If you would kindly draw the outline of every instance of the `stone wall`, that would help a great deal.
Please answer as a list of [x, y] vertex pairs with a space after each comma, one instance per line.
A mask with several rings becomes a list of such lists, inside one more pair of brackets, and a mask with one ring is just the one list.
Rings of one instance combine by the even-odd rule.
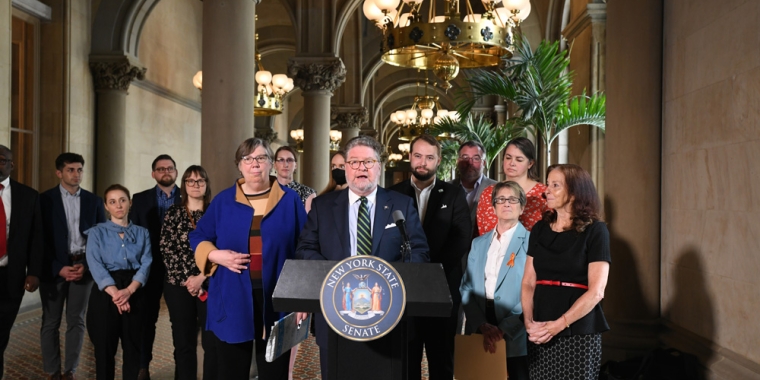
[[676, 344], [690, 339], [702, 348], [700, 358], [709, 365], [712, 378], [758, 378], [760, 374], [760, 325], [754, 322], [760, 312], [760, 254], [760, 165], [760, 52], [757, 48], [760, 43], [760, 3], [753, 1], [682, 1], [665, 1], [664, 16], [664, 57], [662, 167], [662, 213], [661, 300], [662, 316], [672, 333], [665, 336]]

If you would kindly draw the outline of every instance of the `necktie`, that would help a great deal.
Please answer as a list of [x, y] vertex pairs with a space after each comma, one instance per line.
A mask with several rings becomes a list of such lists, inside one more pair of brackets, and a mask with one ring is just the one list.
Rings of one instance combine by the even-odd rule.
[[[0, 199], [0, 259], [6, 256], [7, 252], [6, 219], [6, 214], [4, 204], [1, 197]], [[4, 191], [4, 185], [0, 184], [0, 192]]]
[[370, 255], [372, 247], [371, 226], [370, 215], [368, 205], [368, 201], [366, 197], [361, 197], [360, 200], [361, 203], [359, 208], [357, 226], [357, 255]]

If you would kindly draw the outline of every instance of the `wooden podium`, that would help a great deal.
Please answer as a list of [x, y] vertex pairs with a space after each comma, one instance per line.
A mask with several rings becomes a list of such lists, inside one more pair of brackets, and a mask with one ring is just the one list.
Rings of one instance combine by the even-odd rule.
[[[389, 263], [399, 272], [406, 289], [406, 302], [404, 317], [395, 329], [382, 338], [367, 342], [358, 342], [343, 338], [328, 327], [328, 378], [322, 380], [355, 379], [407, 379], [408, 319], [412, 317], [448, 317], [452, 303], [442, 264], [400, 263], [402, 262]], [[310, 312], [321, 316], [320, 297], [320, 289], [326, 275], [339, 262], [333, 261], [307, 260], [286, 260], [273, 294], [273, 305], [276, 311], [290, 312], [295, 311]]]

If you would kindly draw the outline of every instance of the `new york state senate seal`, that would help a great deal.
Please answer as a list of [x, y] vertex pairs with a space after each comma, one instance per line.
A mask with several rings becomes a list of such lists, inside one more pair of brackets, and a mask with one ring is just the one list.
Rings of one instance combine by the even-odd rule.
[[398, 323], [403, 315], [406, 302], [406, 293], [403, 281], [394, 267], [384, 260], [374, 256], [352, 256], [341, 261], [329, 271], [322, 284], [320, 294], [320, 302], [323, 314], [328, 324], [339, 336], [356, 341], [369, 341], [377, 339], [389, 333]]

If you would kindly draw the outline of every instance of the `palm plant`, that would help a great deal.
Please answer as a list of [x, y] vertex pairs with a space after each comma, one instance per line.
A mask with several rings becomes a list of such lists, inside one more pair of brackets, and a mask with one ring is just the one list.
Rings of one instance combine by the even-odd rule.
[[509, 120], [505, 125], [493, 127], [492, 122], [482, 115], [473, 116], [469, 113], [464, 120], [454, 120], [448, 117], [444, 118], [433, 127], [431, 133], [434, 135], [439, 135], [445, 133], [452, 135], [457, 142], [453, 157], [442, 157], [442, 164], [447, 158], [450, 163], [455, 163], [459, 144], [466, 141], [473, 140], [480, 142], [485, 148], [486, 159], [483, 163], [485, 172], [487, 173], [491, 165], [500, 152], [505, 148], [509, 140], [522, 135], [524, 128]]
[[459, 110], [462, 115], [468, 114], [477, 101], [484, 96], [496, 95], [516, 104], [521, 112], [512, 120], [514, 124], [532, 129], [535, 135], [543, 140], [542, 156], [546, 163], [542, 167], [542, 179], [545, 170], [551, 163], [551, 144], [562, 131], [577, 125], [591, 125], [605, 130], [605, 97], [601, 92], [588, 97], [584, 91], [582, 95], [571, 97], [573, 73], [568, 70], [569, 60], [565, 51], [560, 51], [558, 42], [543, 41], [534, 52], [525, 36], [516, 44], [517, 52], [506, 69], [493, 71], [479, 70], [468, 80], [471, 90], [460, 93]]

